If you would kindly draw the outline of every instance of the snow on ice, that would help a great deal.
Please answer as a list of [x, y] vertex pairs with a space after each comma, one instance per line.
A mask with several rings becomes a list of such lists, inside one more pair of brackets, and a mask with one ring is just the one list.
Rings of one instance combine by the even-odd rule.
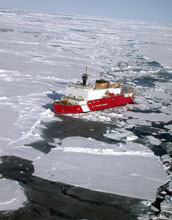
[[[10, 10], [2, 9], [0, 13], [1, 18], [0, 23], [0, 116], [1, 123], [0, 128], [0, 155], [13, 155], [33, 161], [35, 171], [35, 175], [55, 181], [60, 181], [100, 191], [115, 193], [155, 201], [157, 188], [167, 182], [168, 178], [157, 157], [148, 148], [132, 129], [142, 126], [147, 128], [152, 126], [152, 123], [164, 123], [164, 132], [172, 130], [171, 125], [172, 112], [171, 108], [172, 90], [170, 77], [172, 65], [171, 59], [172, 55], [172, 27], [168, 25], [151, 24], [132, 21], [93, 18], [89, 17], [48, 14], [29, 12]], [[76, 81], [80, 79], [86, 65], [90, 73], [90, 82], [101, 76], [96, 72], [100, 72], [107, 79], [121, 81], [136, 88], [136, 104], [98, 112], [74, 116], [89, 121], [101, 121], [106, 124], [110, 123], [115, 126], [113, 130], [103, 136], [118, 142], [110, 144], [81, 137], [73, 139], [69, 137], [63, 140], [54, 139], [55, 148], [50, 151], [47, 155], [31, 147], [25, 145], [38, 140], [42, 140], [42, 130], [45, 122], [59, 121], [63, 119], [55, 117], [51, 111], [51, 102], [56, 98], [60, 98], [65, 92], [65, 88], [69, 81]], [[20, 186], [14, 181], [1, 178], [0, 188], [1, 193], [0, 210], [17, 209], [27, 200]], [[149, 134], [145, 139], [150, 143], [158, 146], [162, 141]]]
[[0, 187], [1, 185], [0, 192], [0, 211], [4, 211], [13, 210], [17, 209], [23, 206], [24, 206], [24, 202], [27, 202], [27, 198], [24, 193], [22, 189], [17, 182], [10, 180], [2, 178], [0, 180]]
[[[160, 164], [156, 157], [152, 155], [144, 155], [134, 153], [130, 155], [123, 153], [119, 154], [119, 151], [117, 154], [113, 154], [114, 152], [107, 154], [103, 154], [93, 153], [83, 153], [74, 150], [73, 148], [72, 151], [61, 151], [54, 149], [51, 153], [34, 162], [35, 171], [34, 175], [55, 181], [64, 182], [69, 184], [94, 190], [103, 192], [112, 193], [133, 197], [138, 198], [149, 200], [153, 202], [156, 197], [156, 191], [159, 185], [163, 184], [165, 179], [167, 182], [167, 178], [165, 173], [162, 169]], [[49, 162], [51, 159], [51, 163]]]

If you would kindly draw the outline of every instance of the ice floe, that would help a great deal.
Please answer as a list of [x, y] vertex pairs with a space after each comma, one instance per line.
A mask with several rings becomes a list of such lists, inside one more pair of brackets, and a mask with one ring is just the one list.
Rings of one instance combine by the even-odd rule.
[[155, 112], [150, 113], [146, 113], [132, 112], [128, 112], [124, 113], [124, 115], [129, 117], [136, 118], [152, 122], [167, 122], [171, 121], [171, 115], [169, 115], [162, 113], [153, 113]]
[[156, 191], [159, 186], [165, 183], [168, 179], [161, 166], [158, 160], [153, 156], [127, 155], [123, 154], [115, 156], [113, 155], [108, 155], [85, 153], [67, 152], [54, 149], [48, 154], [39, 159], [34, 162], [34, 166], [35, 170], [34, 174], [36, 176], [54, 181], [67, 183], [73, 185], [80, 187], [83, 187], [98, 191], [123, 195], [154, 201], [156, 197]]
[[149, 140], [151, 144], [156, 145], [157, 145], [157, 146], [161, 144], [161, 141], [158, 139], [152, 136], [147, 136], [147, 137]]
[[107, 134], [104, 134], [104, 136], [105, 136], [112, 139], [118, 140], [122, 140], [126, 139], [128, 141], [135, 140], [137, 139], [137, 135], [136, 137], [132, 132], [125, 129], [114, 129], [116, 130], [111, 130], [111, 133]]
[[27, 203], [27, 197], [26, 197], [22, 188], [16, 181], [9, 180], [4, 178], [1, 178], [0, 181], [0, 187], [1, 185], [0, 192], [0, 211], [8, 211], [15, 210], [25, 205], [24, 204], [26, 201]]
[[[39, 177], [59, 182], [63, 182], [81, 187], [85, 187], [93, 190], [106, 192], [119, 194], [154, 201], [156, 194], [156, 190], [158, 186], [168, 181], [168, 178], [156, 157], [148, 148], [143, 145], [134, 143], [113, 145], [100, 142], [89, 138], [73, 137], [65, 138], [60, 145], [58, 145], [47, 155], [45, 155], [34, 161], [35, 175]], [[148, 184], [151, 187], [147, 187]]]
[[168, 125], [163, 126], [172, 132], [172, 124], [170, 124]]

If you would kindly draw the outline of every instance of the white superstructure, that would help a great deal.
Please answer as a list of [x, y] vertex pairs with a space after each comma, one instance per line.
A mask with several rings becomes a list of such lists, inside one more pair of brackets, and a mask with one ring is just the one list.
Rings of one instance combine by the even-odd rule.
[[76, 99], [88, 101], [97, 99], [101, 99], [102, 97], [107, 96], [107, 93], [113, 93], [115, 95], [119, 95], [121, 92], [121, 88], [108, 88], [102, 89], [96, 88], [92, 86], [84, 86], [80, 84], [70, 84], [67, 88], [66, 92], [66, 96], [72, 99]]

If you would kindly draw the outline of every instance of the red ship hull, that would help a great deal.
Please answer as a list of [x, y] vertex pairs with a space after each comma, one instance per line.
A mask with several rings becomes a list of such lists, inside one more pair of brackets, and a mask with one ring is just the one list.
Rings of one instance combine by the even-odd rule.
[[[125, 105], [131, 103], [133, 103], [134, 99], [131, 97], [125, 97], [122, 93], [122, 95], [115, 96], [102, 98], [103, 99], [99, 99], [87, 101], [87, 105], [89, 109], [89, 111], [95, 111], [110, 108], [118, 106]], [[83, 111], [83, 110], [82, 106], [78, 105], [65, 105], [54, 103], [53, 102], [54, 112], [57, 113], [78, 113], [89, 112], [87, 111]]]

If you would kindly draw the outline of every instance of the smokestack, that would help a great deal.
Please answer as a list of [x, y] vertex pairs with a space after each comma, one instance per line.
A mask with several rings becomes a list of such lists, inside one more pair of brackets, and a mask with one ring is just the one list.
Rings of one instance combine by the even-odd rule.
[[86, 84], [88, 77], [87, 70], [87, 66], [85, 72], [82, 76], [83, 84], [83, 86], [86, 86]]
[[88, 80], [88, 75], [86, 73], [82, 75], [83, 85], [84, 86], [86, 86], [87, 78]]

